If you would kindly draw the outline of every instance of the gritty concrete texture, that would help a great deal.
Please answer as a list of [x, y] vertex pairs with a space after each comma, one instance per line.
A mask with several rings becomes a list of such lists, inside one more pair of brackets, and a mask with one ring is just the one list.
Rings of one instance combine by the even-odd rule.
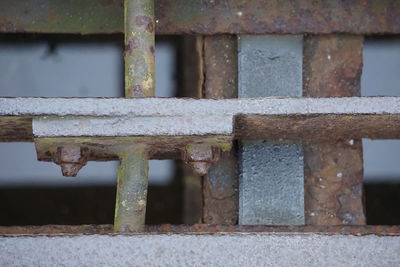
[[230, 135], [232, 132], [232, 116], [189, 116], [167, 117], [104, 117], [98, 118], [78, 117], [68, 117], [60, 118], [50, 117], [44, 118], [42, 117], [33, 119], [33, 134], [38, 137], [73, 136], [132, 136], [136, 135], [151, 136], [201, 135], [213, 134]]
[[105, 116], [109, 117], [118, 116], [159, 116], [214, 115], [218, 116], [244, 114], [267, 115], [276, 115], [281, 114], [285, 115], [296, 114], [302, 115], [325, 114], [400, 114], [400, 97], [348, 97], [344, 98], [269, 98], [247, 99], [227, 99], [221, 100], [203, 99], [199, 100], [193, 99], [161, 98], [122, 99], [114, 98], [4, 98], [0, 98], [0, 116], [11, 116], [15, 115], [26, 116], [65, 116], [69, 115], [78, 116]]
[[303, 150], [301, 144], [275, 144], [263, 141], [242, 141], [241, 146], [241, 157], [240, 159], [241, 171], [239, 199], [239, 224], [244, 225], [253, 225], [257, 224], [268, 225], [300, 225], [304, 224], [304, 177]]
[[251, 36], [243, 35], [239, 37], [238, 47], [239, 51], [239, 98], [265, 97], [268, 96], [302, 96], [302, 75], [303, 47], [302, 45], [303, 39], [301, 35], [285, 35], [279, 36], [273, 35]]
[[[239, 212], [239, 224], [244, 225], [264, 224], [269, 225], [299, 225], [304, 224], [304, 186], [303, 153], [302, 145], [277, 144], [261, 140], [255, 141], [245, 141], [241, 141], [240, 153]], [[302, 36], [291, 35], [271, 36], [239, 36], [239, 98], [282, 96], [302, 96], [302, 67], [303, 57]]]
[[103, 235], [51, 237], [46, 236], [28, 237], [6, 237], [0, 238], [0, 266], [7, 266], [152, 266], [299, 266], [400, 266], [400, 237], [358, 236], [305, 234], [301, 235], [255, 234], [199, 235], [182, 234], [168, 235], [157, 235], [107, 236]]

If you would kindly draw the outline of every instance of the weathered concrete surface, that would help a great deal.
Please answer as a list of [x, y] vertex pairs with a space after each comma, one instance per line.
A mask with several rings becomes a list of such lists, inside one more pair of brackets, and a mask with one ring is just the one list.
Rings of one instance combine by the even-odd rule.
[[275, 35], [259, 36], [243, 35], [238, 37], [239, 67], [239, 98], [249, 98], [279, 96], [302, 96], [302, 56], [303, 48], [302, 44], [303, 40], [302, 36], [291, 35]]
[[69, 115], [76, 116], [139, 116], [173, 116], [196, 115], [233, 115], [242, 114], [265, 115], [295, 115], [340, 114], [400, 114], [400, 97], [355, 97], [333, 98], [272, 98], [265, 97], [256, 99], [225, 99], [221, 100], [203, 99], [151, 98], [128, 99], [108, 98], [0, 98], [0, 116], [65, 116]]
[[[304, 187], [303, 154], [302, 145], [266, 142], [262, 140], [252, 141], [242, 140], [240, 147], [239, 211], [239, 224], [244, 225], [260, 224], [273, 225], [299, 225], [304, 224]], [[239, 76], [238, 81], [240, 98], [279, 96], [302, 96], [302, 86], [303, 36], [270, 36], [239, 36]]]
[[[254, 138], [275, 140], [280, 138], [298, 140], [322, 139], [355, 138], [363, 137], [381, 139], [395, 139], [399, 137], [400, 113], [400, 97], [354, 97], [350, 98], [272, 98], [211, 100], [142, 98], [138, 99], [89, 99], [0, 98], [0, 125], [4, 126], [5, 131], [0, 131], [0, 140], [10, 140], [9, 135], [22, 141], [32, 139], [29, 123], [35, 117], [34, 125], [43, 125], [43, 130], [35, 127], [35, 133], [40, 136], [65, 134], [67, 136], [79, 136], [91, 134], [102, 136], [125, 136], [130, 134], [161, 135], [190, 135], [218, 134], [231, 135], [233, 127], [238, 138]], [[57, 128], [64, 129], [61, 133]], [[37, 121], [37, 116], [43, 117]], [[23, 117], [15, 120], [16, 116]], [[232, 128], [233, 115], [234, 124]]]
[[89, 118], [85, 117], [77, 118], [55, 118], [53, 117], [33, 119], [33, 134], [37, 137], [76, 136], [155, 136], [196, 135], [219, 134], [231, 135], [232, 131], [232, 116], [201, 116], [159, 117], [127, 117], [105, 118]]
[[240, 160], [241, 170], [241, 177], [239, 187], [239, 224], [244, 225], [256, 225], [260, 224], [269, 225], [299, 225], [304, 224], [304, 199], [303, 150], [301, 144], [276, 144], [264, 141], [241, 141], [241, 148]]
[[373, 235], [359, 237], [338, 235], [329, 236], [312, 234], [295, 235], [259, 234], [196, 235], [183, 234], [179, 235], [156, 235], [110, 236], [100, 235], [51, 237], [44, 236], [30, 237], [0, 237], [0, 266], [7, 266], [400, 266], [400, 237], [380, 237]]

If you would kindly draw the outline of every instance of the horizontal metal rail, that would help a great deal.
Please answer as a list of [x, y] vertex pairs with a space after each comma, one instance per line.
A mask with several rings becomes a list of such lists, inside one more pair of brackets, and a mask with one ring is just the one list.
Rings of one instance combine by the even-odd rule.
[[[347, 225], [333, 226], [317, 226], [313, 225], [303, 226], [278, 226], [256, 225], [211, 225], [207, 224], [179, 225], [164, 224], [160, 225], [145, 225], [144, 233], [174, 233], [179, 234], [183, 233], [190, 234], [211, 234], [216, 233], [220, 234], [239, 233], [262, 233], [266, 234], [270, 233], [281, 234], [310, 234], [314, 233], [328, 235], [351, 235], [360, 236], [367, 235], [390, 236], [400, 236], [400, 226], [375, 225], [361, 226], [351, 226]], [[76, 235], [88, 234], [117, 235], [113, 231], [113, 225], [54, 225], [32, 226], [0, 226], [0, 236], [29, 236], [44, 235], [48, 236], [67, 235], [71, 236]]]
[[[191, 137], [192, 141], [197, 137], [214, 136], [225, 136], [233, 138], [286, 140], [333, 140], [364, 137], [378, 139], [400, 138], [400, 97], [350, 97], [348, 98], [270, 98], [248, 99], [205, 100], [162, 98], [122, 99], [83, 98], [78, 99], [56, 98], [0, 98], [0, 141], [9, 141], [13, 135], [21, 139], [12, 141], [23, 141], [29, 139], [27, 135], [31, 134], [35, 137], [103, 137], [140, 137], [163, 136], [162, 142], [169, 138]], [[29, 122], [33, 118], [33, 130]]]
[[[324, 33], [387, 34], [400, 34], [400, 2], [396, 0], [388, 0], [344, 1], [336, 0], [328, 1], [320, 0], [316, 1], [300, 0], [296, 1], [282, 0], [265, 1], [261, 0], [244, 1], [240, 0], [216, 1], [180, 0], [155, 0], [156, 26], [156, 34], [219, 34], [223, 33], [240, 34], [294, 33], [298, 34], [305, 33], [319, 34]], [[0, 32], [7, 33], [16, 32], [27, 33], [74, 33], [81, 34], [122, 33], [124, 28], [123, 9], [123, 0], [117, 0], [36, 0], [25, 1], [4, 0], [0, 2]]]

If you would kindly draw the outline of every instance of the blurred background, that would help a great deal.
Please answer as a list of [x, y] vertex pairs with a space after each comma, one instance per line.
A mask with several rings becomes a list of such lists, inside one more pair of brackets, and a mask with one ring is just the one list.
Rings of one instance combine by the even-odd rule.
[[[123, 97], [123, 35], [97, 36], [53, 35], [0, 35], [0, 96], [91, 97]], [[90, 162], [81, 170], [76, 178], [62, 177], [59, 166], [52, 163], [37, 161], [34, 143], [0, 143], [0, 225], [84, 224], [109, 224], [113, 222], [117, 162]], [[400, 224], [400, 209], [396, 206], [400, 201], [400, 140], [368, 140], [363, 140], [365, 193], [368, 224]], [[147, 224], [172, 223], [196, 223], [185, 221], [183, 214], [183, 170], [181, 164], [172, 160], [150, 161]], [[361, 87], [363, 96], [400, 96], [400, 38], [386, 37], [370, 37], [365, 39], [364, 50], [364, 65]], [[181, 50], [182, 50], [182, 36], [164, 36], [156, 39], [156, 97], [183, 96], [179, 90], [183, 74]]]

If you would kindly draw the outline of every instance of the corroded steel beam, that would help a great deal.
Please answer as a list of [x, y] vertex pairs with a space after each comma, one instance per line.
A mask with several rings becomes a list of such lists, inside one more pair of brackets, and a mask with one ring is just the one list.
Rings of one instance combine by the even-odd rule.
[[[210, 170], [203, 178], [203, 217], [203, 222], [210, 224], [237, 224], [238, 218], [238, 202], [239, 198], [238, 193], [238, 166], [236, 146], [232, 150], [221, 154], [221, 159]], [[218, 35], [214, 36], [205, 36], [203, 42], [203, 75], [204, 79], [203, 94], [204, 98], [218, 99], [233, 98], [237, 98], [237, 37], [230, 35]]]
[[[342, 141], [333, 144], [319, 143], [315, 142], [305, 146], [305, 201], [306, 223], [312, 225], [361, 225], [366, 224], [363, 202], [363, 165], [361, 140], [352, 138], [368, 137], [371, 133], [367, 131], [361, 136], [352, 136], [346, 140], [346, 134], [341, 135]], [[310, 36], [305, 39], [304, 58], [304, 95], [311, 97], [335, 97], [360, 96], [360, 89], [362, 66], [363, 37], [351, 35], [328, 35], [324, 36]], [[368, 121], [379, 127], [380, 119]], [[345, 129], [352, 120], [350, 119], [341, 127]], [[328, 131], [326, 139], [334, 134]], [[355, 132], [361, 133], [361, 129]], [[315, 126], [319, 125], [316, 120]]]
[[[309, 226], [277, 226], [255, 225], [214, 225], [206, 224], [180, 225], [162, 224], [164, 225], [145, 225], [145, 232], [150, 233], [187, 233], [204, 234], [217, 233], [221, 234], [226, 233], [278, 233], [282, 234], [289, 233], [313, 233], [329, 235], [334, 235], [338, 234], [362, 236], [363, 235], [394, 236], [400, 236], [400, 226], [375, 225], [361, 226]], [[47, 225], [43, 226], [0, 226], [0, 236], [59, 235], [103, 234], [114, 235], [113, 229], [113, 225]]]
[[[14, 132], [24, 141], [32, 137], [26, 123], [33, 119], [33, 134], [37, 137], [89, 137], [96, 138], [109, 136], [114, 137], [165, 136], [164, 142], [174, 136], [189, 136], [193, 137], [215, 135], [229, 136], [234, 138], [276, 140], [321, 140], [328, 141], [363, 138], [380, 139], [400, 139], [400, 97], [353, 97], [351, 98], [279, 98], [213, 100], [170, 99], [92, 99], [0, 98], [0, 125], [5, 124], [8, 130], [0, 138], [7, 141], [8, 135]], [[15, 122], [10, 118], [16, 118]]]
[[[338, 0], [330, 1], [319, 0], [315, 1], [299, 0], [301, 1], [277, 0], [270, 1], [258, 0], [249, 1], [243, 0], [214, 1], [182, 0], [157, 0], [155, 4], [157, 34], [207, 34], [230, 33], [234, 34], [255, 33], [259, 34], [278, 33], [344, 33], [367, 34], [400, 34], [399, 16], [400, 12], [400, 2], [396, 0], [384, 0], [376, 1], [372, 0], [342, 1]], [[123, 12], [123, 0], [50, 0], [24, 1], [2, 0], [0, 4], [0, 32], [76, 33], [80, 34], [121, 33], [124, 27]]]

